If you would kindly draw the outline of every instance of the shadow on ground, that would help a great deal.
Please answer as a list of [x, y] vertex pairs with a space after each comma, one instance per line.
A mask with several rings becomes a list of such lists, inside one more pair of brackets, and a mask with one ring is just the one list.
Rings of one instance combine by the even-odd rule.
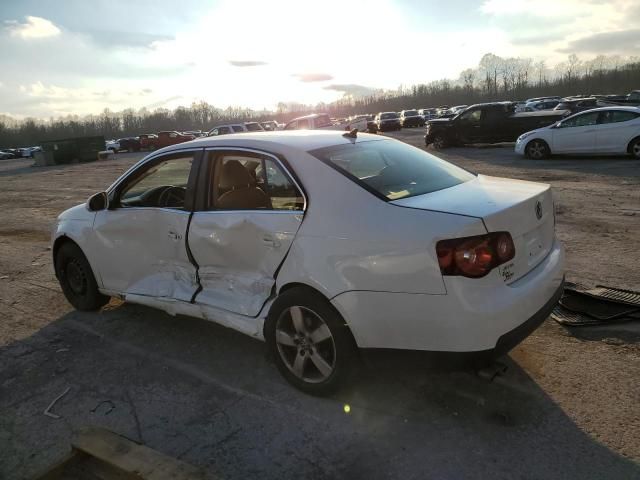
[[[506, 358], [510, 371], [498, 382], [487, 381], [470, 372], [418, 365], [363, 371], [357, 383], [331, 398], [307, 397], [288, 386], [266, 358], [262, 344], [232, 331], [201, 320], [167, 315], [141, 306], [111, 304], [99, 314], [68, 313], [30, 337], [0, 348], [0, 477], [9, 479], [26, 478], [66, 452], [72, 434], [84, 425], [103, 426], [160, 451], [206, 469], [224, 478], [507, 478], [637, 478], [640, 474], [638, 465], [614, 453], [583, 432], [516, 363]], [[48, 404], [69, 387], [70, 391], [51, 408], [60, 420], [42, 415]]]

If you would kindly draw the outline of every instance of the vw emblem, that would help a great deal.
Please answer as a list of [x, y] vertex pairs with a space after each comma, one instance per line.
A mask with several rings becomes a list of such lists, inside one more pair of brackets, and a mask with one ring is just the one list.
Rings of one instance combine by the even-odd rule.
[[537, 219], [539, 220], [542, 218], [543, 214], [542, 209], [542, 205], [540, 201], [537, 201], [535, 207], [535, 211]]

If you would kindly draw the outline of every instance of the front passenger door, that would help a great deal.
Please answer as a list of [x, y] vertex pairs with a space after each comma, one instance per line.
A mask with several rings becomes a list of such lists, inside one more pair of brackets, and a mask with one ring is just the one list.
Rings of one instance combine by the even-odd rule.
[[599, 112], [589, 112], [580, 114], [562, 121], [558, 126], [553, 129], [552, 139], [552, 151], [555, 153], [587, 153], [594, 152], [596, 144], [596, 131]]
[[189, 151], [158, 156], [146, 162], [132, 172], [111, 191], [108, 209], [97, 212], [94, 225], [91, 251], [104, 289], [119, 294], [130, 294], [190, 301], [197, 289], [196, 269], [190, 260], [186, 241], [187, 228], [194, 201], [194, 191], [202, 150]]
[[276, 272], [286, 256], [303, 219], [305, 201], [301, 190], [278, 158], [260, 152], [225, 150], [209, 150], [208, 155], [208, 191], [203, 209], [194, 213], [189, 232], [189, 243], [192, 254], [199, 267], [199, 276], [202, 287], [196, 298], [197, 303], [252, 317], [256, 317], [272, 293]]

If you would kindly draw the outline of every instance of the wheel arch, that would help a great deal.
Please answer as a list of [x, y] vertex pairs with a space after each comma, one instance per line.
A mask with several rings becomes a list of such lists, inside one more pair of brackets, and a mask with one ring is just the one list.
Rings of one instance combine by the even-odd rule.
[[95, 279], [98, 284], [98, 288], [102, 286], [102, 279], [93, 263], [90, 258], [86, 253], [81, 244], [77, 241], [71, 236], [70, 237], [67, 233], [63, 233], [56, 238], [53, 243], [52, 248], [52, 256], [54, 271], [57, 279], [57, 273], [55, 268], [57, 255], [60, 249], [64, 244], [69, 243], [75, 245], [82, 253], [85, 257], [91, 269]]
[[527, 150], [529, 146], [532, 142], [537, 141], [544, 143], [548, 149], [549, 155], [553, 154], [550, 144], [546, 139], [534, 136], [534, 137], [528, 140], [524, 148], [524, 152], [526, 156], [527, 154]]
[[640, 141], [640, 135], [635, 137], [630, 140], [627, 146], [627, 153], [631, 154], [632, 152], [631, 150], [633, 145], [636, 141]]
[[[323, 298], [331, 308], [335, 310], [339, 314], [342, 319], [354, 346], [358, 347], [350, 325], [348, 320], [340, 309], [320, 290], [308, 284], [297, 281], [292, 281], [281, 286], [277, 293], [276, 299], [285, 292], [296, 288], [306, 290]], [[275, 301], [270, 306], [263, 327], [263, 335], [266, 339], [265, 330], [270, 319], [270, 313]]]

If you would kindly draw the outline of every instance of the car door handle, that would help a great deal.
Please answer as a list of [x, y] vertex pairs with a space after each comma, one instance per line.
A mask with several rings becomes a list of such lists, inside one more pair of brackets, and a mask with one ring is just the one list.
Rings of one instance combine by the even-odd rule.
[[265, 235], [262, 239], [263, 244], [268, 245], [266, 246], [274, 247], [276, 248], [280, 246], [280, 243], [271, 236], [269, 235]]
[[173, 240], [179, 240], [181, 239], [181, 235], [173, 231], [169, 231], [168, 233], [168, 237]]

